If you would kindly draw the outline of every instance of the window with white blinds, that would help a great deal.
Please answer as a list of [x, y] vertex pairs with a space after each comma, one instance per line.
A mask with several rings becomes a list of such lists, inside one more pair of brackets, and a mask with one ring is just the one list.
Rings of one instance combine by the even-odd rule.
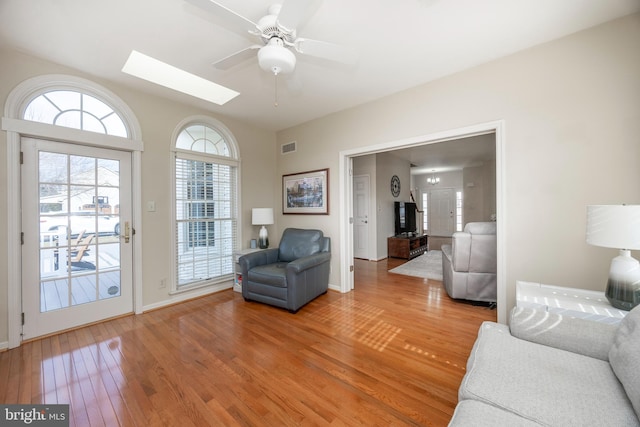
[[[215, 283], [230, 279], [233, 273], [233, 254], [236, 249], [238, 222], [237, 195], [237, 164], [226, 159], [217, 159], [213, 156], [188, 153], [177, 150], [175, 156], [175, 213], [176, 285], [177, 289], [195, 285]], [[182, 141], [193, 136], [192, 126], [184, 129], [177, 139]], [[216, 136], [215, 144], [225, 146], [226, 142], [221, 139], [219, 133], [207, 127], [207, 134]], [[199, 143], [190, 145], [195, 151], [206, 152], [195, 147], [206, 147], [209, 143]], [[216, 152], [227, 154], [236, 150], [222, 149]]]

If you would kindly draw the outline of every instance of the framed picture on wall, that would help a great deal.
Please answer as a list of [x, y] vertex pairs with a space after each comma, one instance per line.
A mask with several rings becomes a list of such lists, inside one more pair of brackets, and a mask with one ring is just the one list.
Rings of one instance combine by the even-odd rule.
[[283, 214], [320, 214], [325, 215], [329, 214], [329, 169], [321, 169], [312, 171], [283, 175]]

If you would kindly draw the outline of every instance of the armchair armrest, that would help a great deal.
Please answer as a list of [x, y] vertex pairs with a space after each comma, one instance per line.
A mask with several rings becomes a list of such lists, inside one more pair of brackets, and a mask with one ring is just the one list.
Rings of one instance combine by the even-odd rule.
[[244, 255], [239, 258], [239, 263], [243, 272], [243, 275], [247, 275], [248, 270], [256, 266], [269, 264], [277, 262], [278, 258], [278, 248], [270, 248], [272, 249], [261, 250], [263, 251], [254, 252]]
[[570, 317], [531, 308], [516, 307], [511, 311], [510, 330], [512, 335], [518, 338], [532, 342], [608, 361], [608, 355], [618, 326], [588, 320]]
[[328, 252], [321, 252], [312, 255], [296, 259], [297, 260], [292, 261], [287, 264], [287, 269], [295, 272], [296, 274], [308, 269], [324, 263], [329, 261], [332, 255]]

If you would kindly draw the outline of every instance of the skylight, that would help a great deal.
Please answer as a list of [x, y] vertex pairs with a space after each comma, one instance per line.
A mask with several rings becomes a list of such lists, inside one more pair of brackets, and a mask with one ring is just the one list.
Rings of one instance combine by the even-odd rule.
[[200, 77], [133, 50], [122, 69], [125, 73], [180, 92], [220, 105], [224, 104], [240, 94], [237, 92]]

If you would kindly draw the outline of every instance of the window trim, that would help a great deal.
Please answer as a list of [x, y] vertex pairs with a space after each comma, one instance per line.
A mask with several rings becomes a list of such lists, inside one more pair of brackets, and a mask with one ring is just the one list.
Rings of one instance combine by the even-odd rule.
[[[236, 240], [235, 245], [237, 249], [241, 248], [242, 236], [241, 171], [241, 163], [237, 141], [229, 129], [220, 121], [211, 117], [200, 115], [188, 117], [179, 122], [172, 133], [170, 162], [171, 182], [171, 221], [172, 225], [171, 254], [172, 263], [171, 272], [172, 276], [169, 295], [177, 295], [205, 288], [214, 292], [219, 290], [230, 289], [233, 285], [233, 274], [228, 278], [217, 278], [196, 282], [178, 287], [178, 275], [176, 258], [177, 246], [175, 236], [177, 231], [176, 194], [176, 158], [222, 164], [236, 168], [236, 203], [237, 209]], [[191, 125], [203, 125], [213, 128], [224, 138], [229, 148], [229, 157], [207, 153], [176, 148], [177, 139], [182, 130]]]

